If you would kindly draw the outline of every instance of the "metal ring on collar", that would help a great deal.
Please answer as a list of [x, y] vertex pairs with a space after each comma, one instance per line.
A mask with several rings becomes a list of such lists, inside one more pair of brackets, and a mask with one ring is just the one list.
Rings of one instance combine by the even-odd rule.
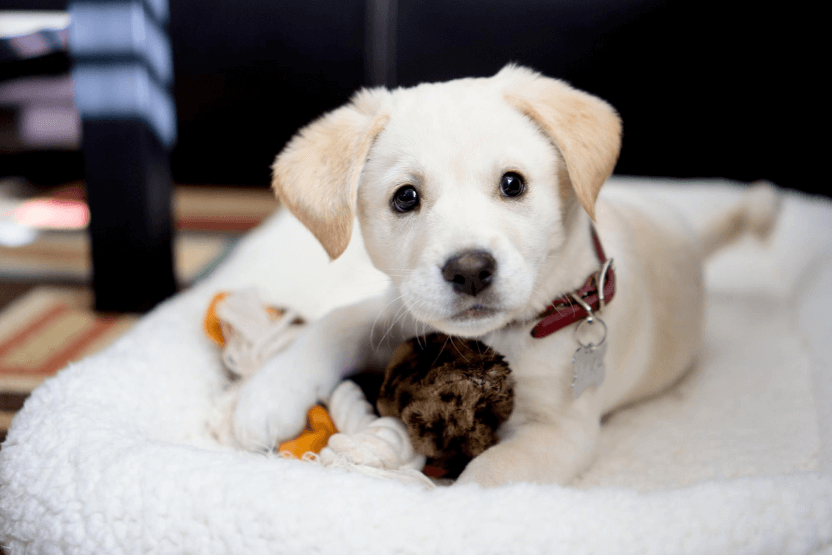
[[[605, 342], [607, 335], [607, 326], [604, 321], [597, 317], [593, 318], [594, 319], [587, 318], [578, 323], [578, 324], [575, 328], [575, 337], [578, 344], [581, 348], [588, 349], [599, 347], [601, 345]], [[603, 335], [598, 343], [591, 342], [587, 344], [582, 343], [579, 336], [580, 336], [579, 330], [583, 324], [594, 325], [595, 321], [601, 324], [603, 329]]]
[[609, 258], [603, 265], [596, 277], [596, 281], [598, 289], [599, 305], [598, 311], [600, 312], [604, 310], [606, 302], [604, 290], [607, 274], [613, 263], [613, 259]]
[[577, 294], [573, 292], [568, 295], [579, 305], [586, 311], [588, 315], [586, 321], [591, 323], [595, 318], [594, 312], [589, 304]]

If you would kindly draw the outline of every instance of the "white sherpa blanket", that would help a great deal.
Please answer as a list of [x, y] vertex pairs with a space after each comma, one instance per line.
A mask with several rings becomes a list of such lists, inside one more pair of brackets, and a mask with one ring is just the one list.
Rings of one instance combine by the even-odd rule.
[[[156, 309], [110, 349], [65, 369], [36, 390], [15, 419], [0, 453], [0, 541], [9, 553], [117, 554], [122, 553], [324, 553], [807, 554], [832, 553], [832, 207], [828, 201], [789, 194], [771, 244], [766, 248], [749, 239], [720, 254], [706, 269], [710, 293], [706, 352], [701, 366], [664, 397], [615, 413], [604, 425], [597, 463], [572, 487], [520, 484], [486, 491], [473, 486], [430, 489], [307, 463], [237, 451], [214, 442], [206, 426], [225, 381], [217, 349], [202, 332], [202, 317], [214, 292], [255, 286], [269, 302], [293, 306], [309, 317], [382, 289], [385, 279], [367, 267], [359, 244], [330, 266], [314, 239], [283, 211], [248, 236], [232, 256], [212, 277]], [[730, 185], [712, 182], [692, 184], [627, 180], [624, 186], [642, 187], [679, 205], [693, 216], [737, 194]]]

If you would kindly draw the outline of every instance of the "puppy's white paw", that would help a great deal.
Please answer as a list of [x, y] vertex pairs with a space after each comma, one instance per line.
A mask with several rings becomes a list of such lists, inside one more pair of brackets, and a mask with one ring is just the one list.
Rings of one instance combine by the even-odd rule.
[[496, 457], [489, 450], [471, 460], [456, 481], [455, 484], [461, 485], [473, 483], [485, 487], [495, 487], [511, 483], [515, 477], [510, 464], [502, 459], [498, 453]]
[[301, 382], [294, 369], [281, 367], [279, 357], [253, 376], [241, 387], [233, 416], [233, 430], [236, 441], [242, 447], [249, 450], [271, 451], [277, 442], [286, 440], [296, 436], [305, 428], [307, 411], [316, 401], [315, 384]]

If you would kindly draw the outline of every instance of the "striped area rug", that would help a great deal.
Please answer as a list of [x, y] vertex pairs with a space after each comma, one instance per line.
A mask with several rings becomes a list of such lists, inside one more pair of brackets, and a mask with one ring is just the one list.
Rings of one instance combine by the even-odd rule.
[[[16, 281], [39, 281], [50, 280], [83, 284], [90, 282], [92, 272], [89, 237], [85, 231], [61, 232], [41, 232], [34, 242], [18, 247], [8, 247], [0, 245], [0, 279], [8, 279]], [[213, 268], [214, 262], [223, 258], [233, 247], [236, 242], [236, 236], [185, 232], [181, 232], [174, 237], [175, 273], [177, 280], [181, 285], [189, 285], [204, 275], [206, 268]]]
[[[68, 364], [100, 350], [123, 334], [138, 319], [138, 315], [94, 313], [92, 293], [88, 286], [90, 276], [89, 241], [85, 231], [66, 232], [50, 231], [41, 232], [36, 241], [21, 247], [0, 247], [0, 306], [12, 299], [0, 312], [0, 443], [4, 438], [15, 412], [20, 409], [31, 391], [44, 380]], [[178, 186], [174, 198], [176, 230], [174, 245], [177, 277], [181, 286], [187, 286], [209, 273], [230, 251], [244, 232], [256, 226], [276, 209], [277, 203], [269, 189], [251, 189], [191, 186]], [[54, 193], [55, 198], [83, 199], [83, 184], [72, 184]], [[50, 281], [74, 285], [51, 286], [39, 285]]]
[[131, 327], [139, 316], [133, 315], [108, 315], [96, 314], [92, 309], [92, 294], [85, 288], [41, 286], [33, 289], [13, 302], [0, 313], [0, 436], [4, 435], [12, 418], [32, 389], [67, 364], [97, 351], [109, 344]]
[[[233, 247], [240, 234], [256, 226], [277, 208], [277, 201], [268, 189], [225, 188], [217, 187], [179, 186], [175, 189], [173, 201], [176, 230], [174, 241], [175, 271], [178, 282], [186, 286], [201, 278], [217, 264]], [[34, 242], [14, 247], [0, 245], [0, 280], [41, 282], [47, 280], [84, 284], [91, 281], [90, 242], [88, 235], [84, 229], [73, 231], [41, 231]], [[83, 202], [85, 195], [82, 183], [75, 183], [56, 190], [48, 198]]]

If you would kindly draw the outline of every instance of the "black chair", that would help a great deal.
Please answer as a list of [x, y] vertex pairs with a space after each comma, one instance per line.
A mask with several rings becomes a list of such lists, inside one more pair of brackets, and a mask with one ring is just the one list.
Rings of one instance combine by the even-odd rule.
[[88, 201], [90, 209], [90, 229], [96, 309], [106, 311], [145, 311], [175, 292], [176, 286], [173, 265], [171, 200], [173, 183], [169, 167], [168, 154], [176, 139], [176, 116], [170, 90], [173, 79], [171, 48], [165, 28], [169, 17], [167, 0], [72, 0], [68, 7], [70, 17], [69, 48], [74, 64], [72, 72], [75, 85], [75, 100], [83, 125], [82, 133]]
[[74, 0], [66, 7], [72, 21], [67, 30], [46, 30], [8, 41], [4, 50], [6, 62], [17, 51], [21, 58], [34, 57], [27, 65], [25, 59], [8, 62], [35, 72], [45, 66], [61, 69], [60, 56], [68, 54], [71, 68], [74, 104], [80, 117], [84, 172], [91, 216], [89, 228], [91, 243], [95, 305], [99, 311], [143, 312], [174, 293], [176, 286], [173, 268], [171, 207], [172, 181], [169, 166], [169, 152], [176, 139], [176, 117], [170, 90], [173, 78], [171, 48], [166, 32], [168, 17], [167, 0]]

